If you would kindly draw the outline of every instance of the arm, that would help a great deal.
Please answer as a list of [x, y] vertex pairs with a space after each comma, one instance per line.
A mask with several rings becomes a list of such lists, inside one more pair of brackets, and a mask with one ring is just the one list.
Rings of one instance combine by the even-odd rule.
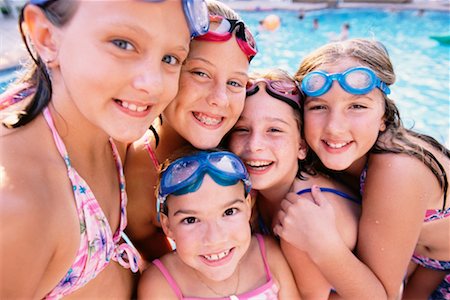
[[[281, 239], [281, 248], [294, 274], [302, 298], [309, 299], [327, 299], [332, 287], [328, 282], [321, 272], [308, 255], [283, 239]], [[357, 204], [337, 195], [330, 193], [324, 193], [324, 195], [329, 201], [333, 209], [336, 220], [336, 225], [341, 237], [349, 249], [353, 250], [356, 244], [358, 219], [360, 214], [360, 205]], [[296, 191], [311, 187], [312, 184], [317, 184], [321, 187], [326, 187], [335, 189], [349, 194], [348, 190], [335, 182], [331, 182], [330, 179], [319, 176], [314, 176], [305, 181], [303, 180], [296, 180], [291, 190]], [[297, 201], [307, 201], [314, 203], [311, 193], [306, 193]], [[285, 201], [282, 205], [285, 209], [288, 202]], [[279, 214], [282, 219], [283, 211]], [[293, 226], [302, 226], [300, 223]], [[291, 213], [295, 216], [295, 211]], [[295, 219], [301, 221], [299, 217]]]
[[300, 299], [296, 284], [290, 268], [277, 243], [271, 238], [265, 237], [264, 240], [266, 247], [266, 253], [269, 266], [272, 274], [275, 278], [280, 286], [279, 299], [284, 299], [288, 300], [293, 299]]
[[[307, 252], [311, 258], [337, 292], [332, 298], [363, 298], [367, 299], [368, 295], [374, 299], [394, 298], [398, 296], [401, 284], [418, 237], [422, 223], [428, 187], [436, 183], [429, 170], [418, 160], [405, 155], [393, 154], [374, 155], [370, 162], [363, 202], [363, 208], [359, 226], [357, 256], [350, 251], [340, 236], [335, 226], [331, 206], [320, 192], [314, 190], [313, 194], [316, 204], [312, 205], [305, 201], [301, 218], [305, 226], [301, 232], [303, 238], [301, 243], [294, 244], [298, 248]], [[295, 195], [288, 195], [291, 202], [295, 202]], [[284, 238], [282, 228], [278, 228], [280, 236]], [[327, 239], [317, 238], [327, 236]]]
[[53, 286], [42, 287], [42, 280], [45, 276], [49, 265], [56, 248], [55, 238], [50, 236], [52, 231], [50, 217], [41, 206], [27, 196], [14, 193], [12, 183], [7, 187], [3, 186], [3, 181], [0, 193], [0, 251], [1, 255], [0, 270], [0, 298], [4, 299], [17, 298], [42, 298]]

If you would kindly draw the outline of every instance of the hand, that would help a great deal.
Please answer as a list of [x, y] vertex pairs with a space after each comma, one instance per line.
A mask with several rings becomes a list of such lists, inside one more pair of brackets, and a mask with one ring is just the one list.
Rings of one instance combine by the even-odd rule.
[[278, 220], [277, 224], [274, 228], [274, 233], [298, 249], [306, 252], [310, 255], [324, 247], [332, 247], [331, 244], [337, 239], [341, 239], [335, 224], [335, 214], [332, 206], [324, 195], [320, 190], [318, 186], [312, 186], [312, 199], [292, 193], [287, 194], [285, 199], [281, 202], [281, 208], [278, 214]]

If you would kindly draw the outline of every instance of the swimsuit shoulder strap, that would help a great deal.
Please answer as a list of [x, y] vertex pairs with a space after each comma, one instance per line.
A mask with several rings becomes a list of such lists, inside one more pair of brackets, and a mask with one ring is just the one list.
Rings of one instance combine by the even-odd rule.
[[[320, 187], [320, 190], [323, 192], [327, 192], [332, 193], [351, 201], [358, 204], [361, 204], [361, 200], [353, 197], [349, 195], [348, 194], [338, 190], [330, 188]], [[311, 188], [307, 188], [297, 192], [298, 195], [301, 195], [307, 193], [311, 193]]]
[[152, 263], [158, 268], [165, 278], [169, 284], [172, 289], [175, 293], [177, 295], [178, 299], [183, 299], [183, 296], [180, 289], [177, 284], [173, 277], [171, 276], [169, 271], [168, 270], [159, 259], [155, 259]]
[[255, 235], [257, 239], [260, 250], [262, 257], [266, 274], [266, 278], [269, 282], [272, 278], [271, 272], [267, 261], [266, 250], [263, 236], [260, 234], [255, 234]]

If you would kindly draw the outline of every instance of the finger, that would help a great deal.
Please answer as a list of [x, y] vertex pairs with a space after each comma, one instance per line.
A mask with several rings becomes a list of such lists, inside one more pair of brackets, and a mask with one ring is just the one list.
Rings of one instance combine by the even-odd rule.
[[292, 202], [291, 202], [288, 200], [285, 199], [281, 202], [280, 207], [280, 211], [282, 211], [286, 212], [289, 207], [294, 203]]
[[314, 202], [319, 206], [322, 206], [326, 204], [327, 202], [327, 200], [323, 193], [320, 190], [319, 186], [315, 185], [313, 185], [311, 189], [311, 193], [313, 197]]
[[299, 194], [298, 196], [296, 193], [291, 192], [287, 194], [286, 195], [284, 200], [288, 201], [293, 204], [297, 202], [299, 198]]
[[277, 224], [279, 224], [283, 225], [284, 219], [285, 221], [286, 213], [284, 211], [280, 210], [277, 214]]

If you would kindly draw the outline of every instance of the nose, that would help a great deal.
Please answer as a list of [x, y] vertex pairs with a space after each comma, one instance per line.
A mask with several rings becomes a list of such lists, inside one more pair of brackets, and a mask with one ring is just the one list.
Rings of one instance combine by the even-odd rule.
[[205, 224], [204, 236], [203, 240], [204, 240], [205, 245], [217, 245], [222, 243], [226, 241], [227, 239], [226, 229], [224, 228], [225, 224], [221, 224], [220, 220], [212, 220], [214, 221], [210, 221]]
[[337, 110], [331, 110], [329, 114], [328, 115], [326, 122], [326, 130], [328, 133], [337, 134], [342, 132], [346, 129], [347, 121], [343, 113]]
[[229, 106], [229, 102], [227, 93], [227, 89], [226, 84], [218, 83], [213, 86], [208, 95], [206, 100], [207, 102], [210, 106], [227, 107]]
[[265, 145], [264, 137], [260, 134], [255, 132], [251, 132], [253, 133], [248, 137], [247, 144], [248, 150], [251, 152], [256, 152], [264, 149]]
[[150, 61], [146, 63], [143, 63], [138, 67], [133, 79], [133, 87], [138, 90], [142, 91], [152, 97], [159, 97], [164, 90], [164, 71], [161, 67], [161, 61]]

